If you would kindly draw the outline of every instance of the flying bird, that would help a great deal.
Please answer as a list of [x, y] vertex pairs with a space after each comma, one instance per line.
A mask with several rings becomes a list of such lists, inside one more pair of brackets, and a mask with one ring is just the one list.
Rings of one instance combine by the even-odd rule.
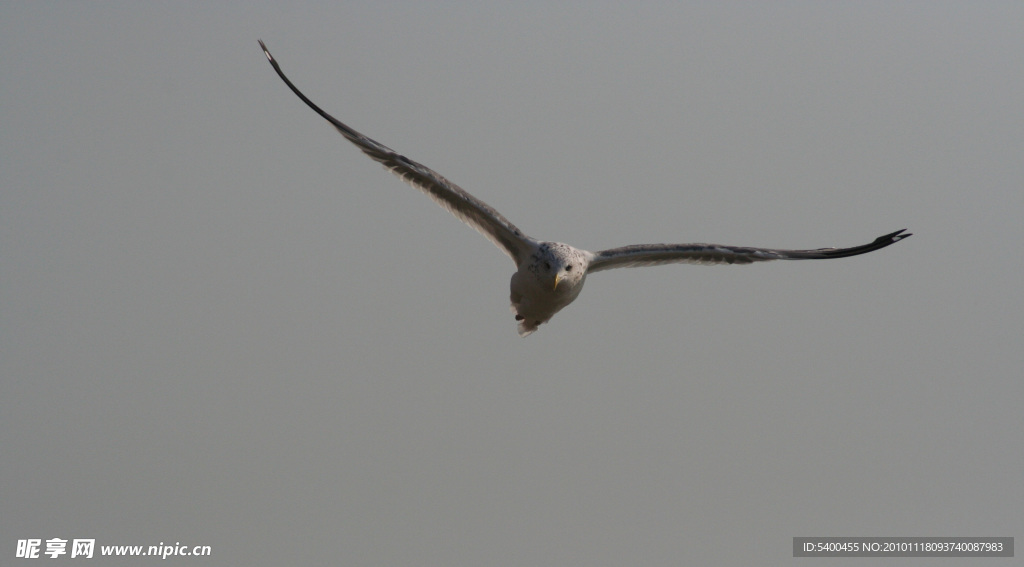
[[714, 264], [746, 264], [763, 261], [844, 258], [878, 250], [910, 236], [904, 229], [878, 237], [872, 243], [846, 248], [825, 248], [810, 250], [789, 250], [696, 243], [684, 244], [638, 244], [592, 252], [561, 243], [537, 240], [525, 234], [496, 210], [431, 169], [356, 131], [327, 113], [310, 100], [288, 79], [261, 39], [260, 45], [273, 68], [284, 82], [300, 99], [331, 124], [347, 139], [363, 152], [489, 239], [514, 261], [517, 268], [511, 279], [511, 305], [521, 338], [528, 336], [578, 297], [589, 274], [614, 268], [652, 266], [675, 263]]

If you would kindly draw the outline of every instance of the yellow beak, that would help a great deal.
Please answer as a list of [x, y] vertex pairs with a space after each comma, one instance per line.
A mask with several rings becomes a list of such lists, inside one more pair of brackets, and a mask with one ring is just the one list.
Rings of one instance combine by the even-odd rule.
[[558, 274], [555, 278], [553, 290], [557, 290], [558, 285], [560, 281], [563, 277], [562, 274]]

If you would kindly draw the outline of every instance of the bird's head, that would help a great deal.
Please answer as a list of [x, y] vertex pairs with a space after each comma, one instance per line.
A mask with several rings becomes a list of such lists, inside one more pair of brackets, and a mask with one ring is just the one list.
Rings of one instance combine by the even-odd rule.
[[549, 289], [554, 292], [567, 293], [581, 286], [585, 277], [588, 261], [586, 254], [582, 251], [561, 243], [545, 242], [540, 247], [535, 259], [536, 274], [543, 287]]

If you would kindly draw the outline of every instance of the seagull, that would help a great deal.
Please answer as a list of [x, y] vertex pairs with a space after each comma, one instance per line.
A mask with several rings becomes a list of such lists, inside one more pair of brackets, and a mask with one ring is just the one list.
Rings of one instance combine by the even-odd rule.
[[431, 169], [358, 132], [327, 113], [305, 96], [285, 75], [263, 41], [258, 40], [262, 50], [275, 71], [289, 88], [306, 104], [335, 127], [341, 134], [364, 153], [490, 240], [514, 261], [517, 268], [511, 279], [511, 309], [518, 324], [518, 335], [527, 337], [577, 298], [588, 275], [613, 268], [652, 266], [676, 263], [707, 264], [747, 264], [764, 261], [843, 258], [873, 252], [911, 236], [903, 229], [878, 237], [872, 243], [846, 248], [824, 248], [809, 250], [774, 249], [698, 243], [678, 244], [638, 244], [592, 252], [559, 242], [540, 241], [525, 234], [496, 210]]

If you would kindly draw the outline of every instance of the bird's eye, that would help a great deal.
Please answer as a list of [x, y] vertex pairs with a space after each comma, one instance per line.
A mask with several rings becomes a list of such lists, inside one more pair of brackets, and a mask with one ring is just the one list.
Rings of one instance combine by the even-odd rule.
[[544, 265], [545, 269], [548, 271], [552, 270], [551, 269], [551, 266], [549, 262], [545, 262]]
[[572, 270], [573, 266], [572, 265], [568, 265], [566, 268], [566, 270], [567, 272]]

